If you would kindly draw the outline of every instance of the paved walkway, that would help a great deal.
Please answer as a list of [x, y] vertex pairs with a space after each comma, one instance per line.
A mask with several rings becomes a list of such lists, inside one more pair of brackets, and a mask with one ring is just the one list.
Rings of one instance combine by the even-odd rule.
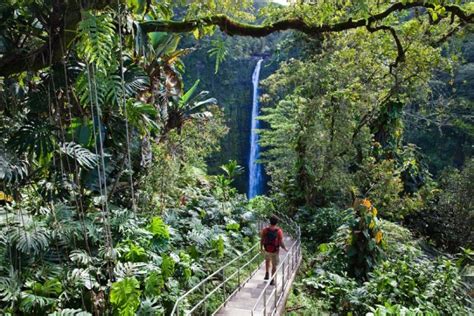
[[[217, 312], [216, 316], [242, 316], [251, 315], [251, 310], [255, 305], [264, 288], [268, 281], [264, 281], [265, 269], [264, 261], [260, 266], [258, 270], [227, 303], [221, 310]], [[275, 307], [275, 298], [274, 294], [270, 299], [271, 292], [275, 289], [275, 286], [269, 286], [266, 291], [267, 303], [267, 315], [270, 315], [271, 307]], [[277, 275], [277, 292], [279, 297], [282, 290], [282, 273], [281, 270]], [[263, 315], [263, 298], [259, 304], [254, 315]], [[285, 244], [289, 250], [294, 241], [289, 237], [285, 237]], [[283, 249], [280, 252], [280, 264], [283, 260], [283, 259], [287, 253]], [[288, 291], [291, 287], [291, 284], [287, 284], [286, 290]], [[295, 271], [290, 271], [290, 278], [294, 275]], [[285, 271], [285, 279], [288, 279], [288, 273]], [[280, 303], [285, 305], [286, 301], [286, 298]], [[278, 306], [278, 309], [283, 306]]]

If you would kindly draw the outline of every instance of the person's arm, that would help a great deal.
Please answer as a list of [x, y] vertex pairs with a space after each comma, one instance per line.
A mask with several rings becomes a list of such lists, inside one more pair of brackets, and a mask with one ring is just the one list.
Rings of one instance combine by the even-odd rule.
[[281, 228], [279, 231], [280, 246], [286, 251], [288, 251], [287, 247], [285, 246], [284, 241], [283, 232]]
[[260, 233], [260, 248], [263, 252], [264, 248], [264, 233], [265, 229], [262, 229]]

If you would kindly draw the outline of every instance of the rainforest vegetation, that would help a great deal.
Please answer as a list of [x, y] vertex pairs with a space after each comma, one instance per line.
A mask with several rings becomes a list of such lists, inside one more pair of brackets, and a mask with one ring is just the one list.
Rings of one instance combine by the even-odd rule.
[[[288, 315], [469, 315], [473, 314], [474, 280], [474, 155], [474, 3], [468, 0], [312, 0], [281, 1], [216, 0], [0, 0], [0, 315], [169, 315], [178, 298], [210, 274], [258, 242], [257, 222], [273, 212], [284, 214], [300, 224], [303, 259], [286, 305]], [[262, 151], [259, 163], [265, 167], [266, 194], [247, 200], [249, 140], [253, 68], [263, 58], [260, 91], [261, 105], [259, 139]], [[225, 294], [219, 289], [205, 307], [210, 314], [220, 305]], [[186, 297], [183, 306], [191, 307], [203, 297], [196, 295]], [[257, 267], [248, 265], [247, 274]]]

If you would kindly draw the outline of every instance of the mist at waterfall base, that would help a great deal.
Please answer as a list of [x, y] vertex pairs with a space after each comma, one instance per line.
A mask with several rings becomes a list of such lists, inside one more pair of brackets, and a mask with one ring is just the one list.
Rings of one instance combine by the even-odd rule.
[[250, 149], [248, 163], [248, 190], [247, 197], [250, 199], [256, 196], [264, 193], [265, 184], [264, 177], [263, 166], [258, 161], [260, 154], [260, 147], [258, 142], [259, 138], [257, 131], [260, 127], [260, 122], [257, 118], [260, 110], [259, 105], [259, 79], [262, 61], [264, 60], [259, 58], [252, 76], [253, 92], [250, 139]]

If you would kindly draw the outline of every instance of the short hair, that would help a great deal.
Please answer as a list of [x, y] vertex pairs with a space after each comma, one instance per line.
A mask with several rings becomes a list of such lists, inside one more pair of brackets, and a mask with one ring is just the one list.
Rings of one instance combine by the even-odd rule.
[[269, 220], [271, 225], [275, 225], [278, 224], [279, 219], [278, 218], [276, 215], [271, 215], [270, 219]]

